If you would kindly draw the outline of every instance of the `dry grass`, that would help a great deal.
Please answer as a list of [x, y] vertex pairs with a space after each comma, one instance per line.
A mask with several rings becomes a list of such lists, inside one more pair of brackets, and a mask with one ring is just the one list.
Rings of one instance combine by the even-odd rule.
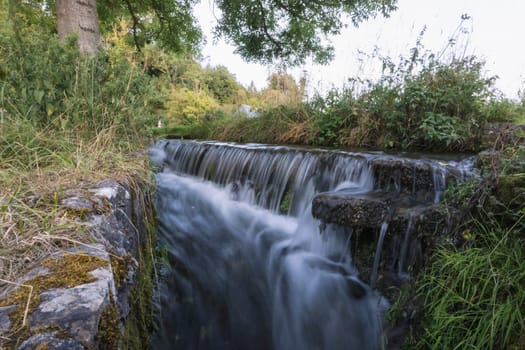
[[[140, 145], [129, 140], [120, 140], [119, 145], [115, 141], [119, 136], [114, 128], [108, 128], [89, 138], [79, 135], [52, 134], [48, 132], [46, 137], [33, 134], [32, 142], [19, 143], [25, 135], [0, 140], [0, 151], [4, 156], [0, 160], [0, 284], [17, 283], [17, 279], [34, 263], [55, 252], [81, 244], [94, 243], [83, 218], [88, 214], [85, 210], [76, 210], [63, 204], [63, 200], [76, 195], [85, 197], [94, 196], [89, 190], [102, 180], [109, 179], [131, 183], [137, 178], [147, 182], [150, 177], [146, 162], [146, 157]], [[136, 153], [130, 150], [136, 146]], [[99, 212], [105, 208], [96, 208]]]
[[312, 127], [313, 123], [313, 118], [308, 118], [307, 120], [300, 122], [290, 122], [287, 127], [282, 134], [278, 136], [277, 142], [287, 144], [300, 144], [304, 145], [308, 144], [317, 137], [317, 130]]

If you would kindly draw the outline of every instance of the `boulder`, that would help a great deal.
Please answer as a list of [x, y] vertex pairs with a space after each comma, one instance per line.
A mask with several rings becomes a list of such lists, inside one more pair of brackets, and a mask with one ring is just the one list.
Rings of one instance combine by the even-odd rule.
[[[132, 295], [139, 273], [150, 273], [139, 270], [140, 255], [145, 251], [150, 252], [152, 247], [146, 249], [145, 245], [149, 240], [146, 214], [149, 209], [143, 194], [132, 192], [131, 188], [111, 180], [102, 182], [96, 187], [86, 191], [75, 190], [67, 193], [58, 203], [68, 213], [85, 222], [95, 242], [79, 244], [74, 248], [56, 251], [36, 263], [14, 283], [6, 285], [0, 292], [0, 348], [10, 348], [17, 344], [19, 349], [34, 349], [44, 345], [46, 349], [74, 349], [119, 348], [124, 327], [131, 315], [131, 304], [142, 301], [133, 300]], [[140, 330], [142, 326], [146, 326], [147, 314], [136, 318], [143, 324], [137, 325], [132, 321], [134, 329]], [[25, 328], [21, 326], [27, 299], [30, 301]], [[143, 335], [133, 334], [134, 340], [140, 349]], [[31, 298], [26, 286], [32, 286]]]

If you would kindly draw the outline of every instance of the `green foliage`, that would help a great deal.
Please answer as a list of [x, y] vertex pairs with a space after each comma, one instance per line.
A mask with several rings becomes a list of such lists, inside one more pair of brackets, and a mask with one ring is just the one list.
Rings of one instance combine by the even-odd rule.
[[[222, 13], [215, 28], [216, 37], [222, 36], [238, 47], [237, 51], [247, 60], [267, 63], [276, 60], [292, 65], [304, 63], [307, 58], [312, 57], [316, 62], [327, 63], [333, 56], [333, 47], [326, 42], [329, 35], [338, 34], [345, 25], [343, 18], [349, 16], [354, 25], [378, 14], [387, 15], [395, 9], [396, 0], [385, 0], [307, 1], [285, 2], [274, 0], [242, 0], [228, 1], [218, 0], [214, 2]], [[193, 9], [198, 0], [160, 0], [142, 1], [120, 0], [97, 0], [97, 7], [102, 35], [109, 33], [114, 24], [123, 18], [132, 23], [128, 38], [129, 42], [134, 44], [139, 51], [148, 44], [154, 43], [174, 52], [192, 55], [198, 53], [202, 37], [202, 33], [193, 14]], [[21, 3], [21, 7], [34, 9], [36, 13], [44, 7], [48, 17], [52, 17], [55, 5], [55, 0], [28, 0]]]
[[355, 126], [357, 102], [353, 94], [346, 90], [339, 91], [334, 89], [329, 91], [326, 97], [316, 96], [310, 103], [310, 107], [315, 118], [315, 127], [318, 133], [315, 143], [322, 145], [335, 146], [339, 146], [339, 139], [342, 130]]
[[511, 100], [507, 98], [503, 97], [497, 97], [484, 106], [484, 113], [487, 117], [488, 120], [495, 122], [508, 122], [525, 123], [525, 97], [523, 97], [518, 101]]
[[[120, 0], [97, 0], [97, 9], [102, 34], [106, 35], [112, 31], [114, 25], [123, 19], [127, 20], [132, 24], [127, 36], [128, 43], [136, 46], [139, 50], [147, 44], [154, 42], [161, 46], [180, 54], [196, 54], [199, 50], [199, 45], [202, 39], [202, 34], [193, 15], [193, 8], [197, 1], [193, 0], [160, 0], [142, 1]], [[22, 13], [29, 23], [36, 23], [45, 21], [48, 28], [54, 28], [56, 24], [54, 20], [55, 12], [55, 0], [27, 0], [19, 3], [17, 12]], [[13, 0], [2, 0], [4, 1], [17, 2]]]
[[313, 102], [314, 115], [320, 138], [318, 142], [322, 144], [337, 144], [359, 146], [394, 147], [408, 149], [453, 150], [475, 150], [479, 143], [481, 127], [487, 118], [486, 107], [495, 96], [493, 85], [495, 78], [484, 76], [483, 63], [474, 57], [453, 56], [448, 60], [444, 60], [431, 53], [424, 51], [419, 39], [409, 56], [395, 63], [388, 57], [382, 57], [375, 54], [367, 59], [379, 58], [383, 68], [383, 74], [378, 81], [352, 79], [349, 86], [340, 91], [332, 91], [324, 98], [316, 98]]
[[[425, 51], [421, 45], [420, 38], [408, 56], [395, 62], [388, 57], [382, 57], [375, 53], [366, 59], [379, 59], [383, 67], [383, 75], [376, 81], [353, 78], [344, 89], [330, 91], [324, 96], [316, 95], [307, 102], [302, 102], [303, 85], [299, 86], [285, 73], [276, 73], [270, 76], [268, 87], [255, 96], [266, 103], [259, 107], [260, 111], [280, 113], [273, 118], [282, 117], [282, 111], [273, 108], [283, 104], [297, 111], [302, 111], [309, 117], [301, 119], [297, 124], [280, 123], [281, 131], [264, 127], [266, 120], [246, 120], [242, 130], [249, 126], [263, 133], [273, 133], [276, 137], [267, 142], [274, 143], [287, 138], [292, 130], [302, 135], [291, 139], [310, 144], [330, 146], [349, 146], [441, 151], [477, 151], [481, 143], [481, 133], [486, 122], [496, 120], [520, 120], [525, 110], [523, 100], [518, 102], [502, 99], [494, 88], [495, 77], [485, 77], [484, 63], [473, 56], [439, 55]], [[243, 131], [239, 135], [248, 142], [269, 138], [255, 135], [253, 139], [247, 137], [252, 133]], [[236, 139], [240, 137], [228, 132], [217, 132], [216, 137], [232, 137]], [[232, 130], [238, 130], [244, 122], [234, 119]]]
[[468, 234], [473, 236], [461, 251], [452, 251], [446, 248], [439, 249], [431, 267], [420, 280], [418, 292], [426, 298], [423, 323], [424, 331], [420, 339], [414, 344], [409, 345], [409, 349], [522, 349], [524, 344], [521, 334], [525, 324], [524, 314], [525, 296], [525, 253], [522, 240], [510, 233], [512, 229], [499, 228], [495, 223], [475, 225], [475, 229]]
[[232, 1], [216, 0], [217, 7], [222, 11], [222, 15], [215, 30], [216, 36], [222, 36], [237, 46], [237, 52], [249, 61], [259, 61], [263, 63], [269, 63], [275, 60], [281, 60], [288, 65], [296, 65], [304, 63], [307, 58], [311, 57], [315, 62], [326, 63], [332, 59], [334, 48], [323, 40], [329, 35], [338, 34], [344, 26], [343, 15], [350, 15], [352, 22], [356, 25], [366, 19], [379, 13], [386, 15], [395, 9], [396, 0], [360, 0], [334, 1], [330, 0], [316, 1], [293, 1], [286, 2], [274, 0], [236, 0]]
[[209, 67], [203, 70], [203, 81], [211, 95], [221, 103], [234, 103], [238, 94], [238, 92], [241, 88], [235, 79], [235, 77], [223, 66], [218, 66], [213, 68]]
[[461, 182], [457, 184], [452, 184], [448, 187], [444, 193], [442, 203], [444, 207], [449, 207], [458, 208], [462, 210], [469, 209], [470, 201], [471, 201], [476, 190], [480, 189], [479, 185], [479, 181], [476, 179], [469, 179], [469, 180]]
[[268, 86], [264, 89], [263, 89], [259, 95], [260, 99], [263, 100], [266, 106], [276, 107], [282, 105], [296, 106], [302, 103], [305, 91], [304, 80], [301, 80], [300, 84], [298, 84], [293, 77], [285, 72], [273, 72], [268, 78]]
[[115, 123], [126, 125], [127, 128], [139, 130], [147, 123], [154, 111], [149, 103], [156, 93], [150, 90], [149, 77], [124, 57], [112, 55], [111, 50], [105, 51], [94, 59], [84, 58], [79, 54], [75, 41], [71, 40], [64, 45], [57, 39], [51, 36], [35, 32], [31, 37], [24, 37], [23, 41], [19, 42], [11, 38], [0, 38], [0, 88], [2, 92], [1, 108], [8, 114], [29, 120], [36, 125], [53, 129], [79, 128], [94, 131], [109, 127]]
[[198, 124], [204, 122], [206, 117], [210, 111], [216, 110], [219, 106], [217, 101], [204, 92], [196, 92], [183, 88], [181, 89], [173, 89], [170, 95], [167, 103], [168, 113], [167, 118], [171, 124]]
[[[89, 144], [114, 149], [127, 149], [130, 141], [142, 139], [156, 120], [155, 116], [162, 96], [153, 89], [152, 78], [143, 72], [131, 55], [126, 54], [116, 41], [107, 41], [111, 46], [92, 59], [80, 56], [74, 37], [63, 44], [52, 34], [32, 25], [18, 28], [20, 36], [9, 30], [12, 24], [9, 18], [2, 17], [2, 27], [8, 35], [0, 35], [0, 119], [2, 134], [0, 141], [1, 168], [15, 167], [34, 168], [55, 164], [79, 166], [79, 157], [90, 148]], [[0, 12], [3, 17], [6, 12]]]

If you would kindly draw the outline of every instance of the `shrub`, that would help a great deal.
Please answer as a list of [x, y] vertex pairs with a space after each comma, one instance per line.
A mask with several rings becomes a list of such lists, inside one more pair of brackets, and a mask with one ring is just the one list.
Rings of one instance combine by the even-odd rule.
[[396, 64], [388, 58], [381, 58], [385, 68], [384, 75], [376, 82], [353, 79], [350, 86], [340, 91], [332, 90], [324, 97], [316, 97], [309, 105], [314, 112], [315, 126], [318, 130], [319, 139], [315, 142], [326, 145], [339, 145], [392, 147], [408, 149], [457, 150], [475, 150], [479, 141], [481, 127], [486, 120], [485, 105], [494, 97], [493, 78], [484, 78], [483, 73], [483, 64], [474, 57], [455, 58], [449, 62], [441, 62], [434, 55], [427, 53], [421, 57], [417, 56], [418, 49], [416, 46], [411, 57]]
[[110, 47], [93, 58], [82, 57], [78, 51], [74, 37], [63, 44], [53, 35], [36, 32], [31, 36], [25, 36], [21, 42], [13, 37], [0, 37], [0, 90], [2, 91], [1, 108], [11, 116], [27, 120], [39, 127], [56, 130], [77, 129], [93, 133], [117, 124], [121, 125], [120, 132], [125, 132], [145, 130], [144, 125], [153, 125], [156, 106], [151, 102], [158, 98], [150, 86], [150, 78], [139, 69], [134, 62], [122, 56], [113, 56]]
[[205, 117], [212, 111], [218, 109], [219, 103], [205, 92], [197, 92], [182, 88], [177, 89], [173, 88], [165, 107], [168, 109], [167, 117], [170, 124], [199, 124], [205, 121]]

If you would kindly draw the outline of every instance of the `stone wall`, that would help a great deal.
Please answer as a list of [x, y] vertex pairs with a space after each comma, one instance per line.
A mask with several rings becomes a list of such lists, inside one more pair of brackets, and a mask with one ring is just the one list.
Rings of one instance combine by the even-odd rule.
[[143, 349], [148, 347], [151, 324], [151, 304], [154, 239], [153, 234], [153, 207], [150, 196], [151, 192], [146, 185], [136, 183], [130, 179], [124, 184], [112, 180], [104, 181], [88, 191], [71, 191], [58, 204], [79, 214], [79, 220], [85, 221], [88, 238], [84, 243], [76, 242], [74, 247], [55, 252], [27, 269], [26, 273], [15, 282], [19, 285], [12, 284], [0, 291], [0, 339], [0, 348], [33, 349], [109, 349], [130, 348]]

